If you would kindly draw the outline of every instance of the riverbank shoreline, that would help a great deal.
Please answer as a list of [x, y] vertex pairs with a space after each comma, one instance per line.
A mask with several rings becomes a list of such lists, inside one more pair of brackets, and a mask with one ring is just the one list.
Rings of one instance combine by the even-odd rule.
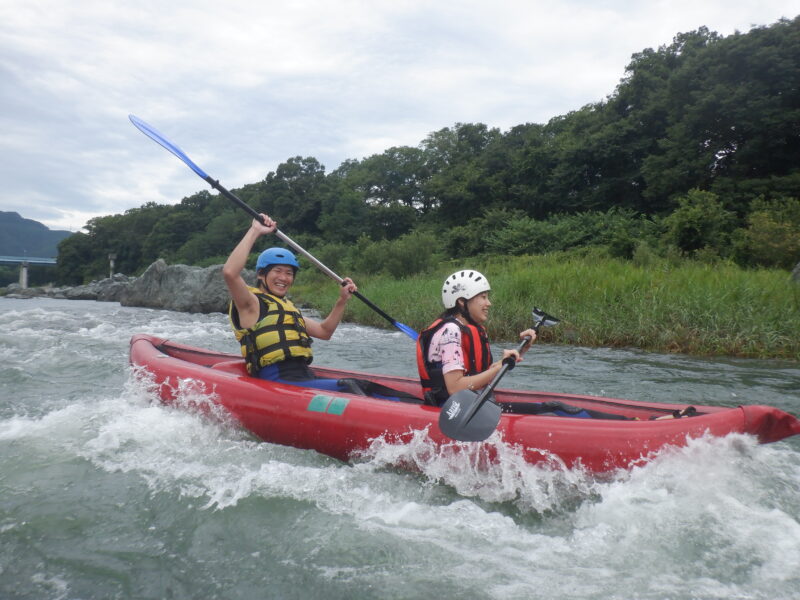
[[[800, 361], [800, 282], [778, 270], [743, 270], [732, 266], [691, 263], [637, 265], [624, 261], [538, 256], [491, 259], [469, 266], [485, 273], [492, 285], [492, 307], [488, 328], [491, 339], [497, 343], [515, 342], [517, 333], [529, 327], [532, 307], [536, 306], [561, 319], [561, 325], [541, 331], [540, 343], [553, 343], [570, 346], [624, 348], [707, 357], [733, 357]], [[47, 297], [118, 302], [122, 305], [200, 313], [227, 312], [229, 297], [221, 275], [221, 264], [206, 268], [167, 264], [159, 259], [138, 278], [120, 275], [75, 287], [6, 288], [8, 298]], [[397, 321], [420, 331], [442, 311], [438, 288], [445, 276], [456, 269], [450, 262], [437, 271], [400, 280], [384, 275], [354, 276], [362, 294]], [[303, 269], [290, 293], [296, 304], [327, 314], [338, 295], [339, 287], [314, 269]], [[344, 321], [390, 329], [391, 324], [355, 298], [349, 303]], [[255, 279], [252, 270], [243, 274], [248, 281]]]

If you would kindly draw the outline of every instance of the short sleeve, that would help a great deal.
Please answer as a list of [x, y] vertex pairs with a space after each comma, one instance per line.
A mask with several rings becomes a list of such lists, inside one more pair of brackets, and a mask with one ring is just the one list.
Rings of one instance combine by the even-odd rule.
[[455, 323], [447, 323], [436, 332], [432, 338], [428, 354], [428, 360], [432, 362], [438, 362], [442, 364], [442, 374], [457, 370], [466, 371], [462, 349], [460, 328]]

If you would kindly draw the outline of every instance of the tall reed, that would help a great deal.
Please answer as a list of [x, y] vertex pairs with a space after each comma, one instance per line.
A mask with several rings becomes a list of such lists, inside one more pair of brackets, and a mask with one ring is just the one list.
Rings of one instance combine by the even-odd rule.
[[[518, 332], [531, 325], [530, 312], [534, 305], [562, 319], [560, 326], [542, 332], [542, 341], [584, 346], [631, 347], [661, 352], [800, 360], [800, 285], [790, 280], [786, 270], [745, 270], [727, 263], [707, 264], [688, 261], [672, 262], [660, 260], [644, 265], [609, 258], [553, 255], [494, 258], [467, 264], [444, 263], [433, 272], [400, 280], [384, 276], [354, 277], [362, 293], [398, 321], [420, 330], [441, 313], [440, 286], [447, 274], [460, 268], [473, 268], [482, 271], [491, 282], [493, 307], [488, 327], [492, 340], [515, 340]], [[304, 270], [293, 295], [327, 312], [339, 291], [331, 281]], [[346, 319], [370, 325], [388, 326], [387, 322], [359, 301], [351, 301]]]

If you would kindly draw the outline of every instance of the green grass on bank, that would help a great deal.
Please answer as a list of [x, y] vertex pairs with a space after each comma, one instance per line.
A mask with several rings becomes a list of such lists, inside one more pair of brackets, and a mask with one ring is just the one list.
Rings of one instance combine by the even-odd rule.
[[[491, 340], [500, 341], [515, 340], [519, 331], [531, 325], [530, 312], [534, 305], [562, 319], [559, 326], [542, 332], [542, 341], [582, 346], [631, 347], [660, 352], [800, 360], [800, 285], [791, 281], [786, 270], [743, 270], [733, 265], [659, 261], [646, 265], [608, 258], [547, 255], [490, 259], [462, 265], [449, 262], [432, 273], [399, 280], [384, 276], [354, 276], [362, 294], [398, 321], [420, 330], [441, 313], [440, 284], [448, 274], [462, 267], [479, 269], [491, 281], [493, 306], [488, 327]], [[292, 292], [295, 299], [320, 309], [326, 315], [339, 290], [326, 276], [304, 269]], [[376, 326], [388, 326], [388, 322], [355, 298], [349, 305], [345, 320]]]

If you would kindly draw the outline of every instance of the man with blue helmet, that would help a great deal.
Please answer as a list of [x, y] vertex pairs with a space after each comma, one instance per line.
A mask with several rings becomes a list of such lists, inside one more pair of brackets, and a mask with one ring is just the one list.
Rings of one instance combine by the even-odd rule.
[[267, 215], [261, 214], [264, 224], [255, 219], [242, 239], [229, 256], [223, 268], [223, 276], [231, 296], [229, 315], [236, 338], [240, 342], [242, 355], [246, 358], [248, 371], [251, 375], [265, 379], [323, 389], [338, 390], [337, 380], [316, 378], [308, 366], [312, 361], [311, 337], [327, 340], [332, 336], [342, 318], [348, 301], [357, 288], [351, 279], [345, 278], [337, 300], [327, 317], [321, 321], [304, 317], [286, 295], [293, 283], [300, 266], [294, 254], [286, 249], [274, 247], [262, 252], [256, 263], [257, 287], [251, 287], [243, 279], [241, 273], [256, 241], [262, 236], [274, 232], [278, 225]]

